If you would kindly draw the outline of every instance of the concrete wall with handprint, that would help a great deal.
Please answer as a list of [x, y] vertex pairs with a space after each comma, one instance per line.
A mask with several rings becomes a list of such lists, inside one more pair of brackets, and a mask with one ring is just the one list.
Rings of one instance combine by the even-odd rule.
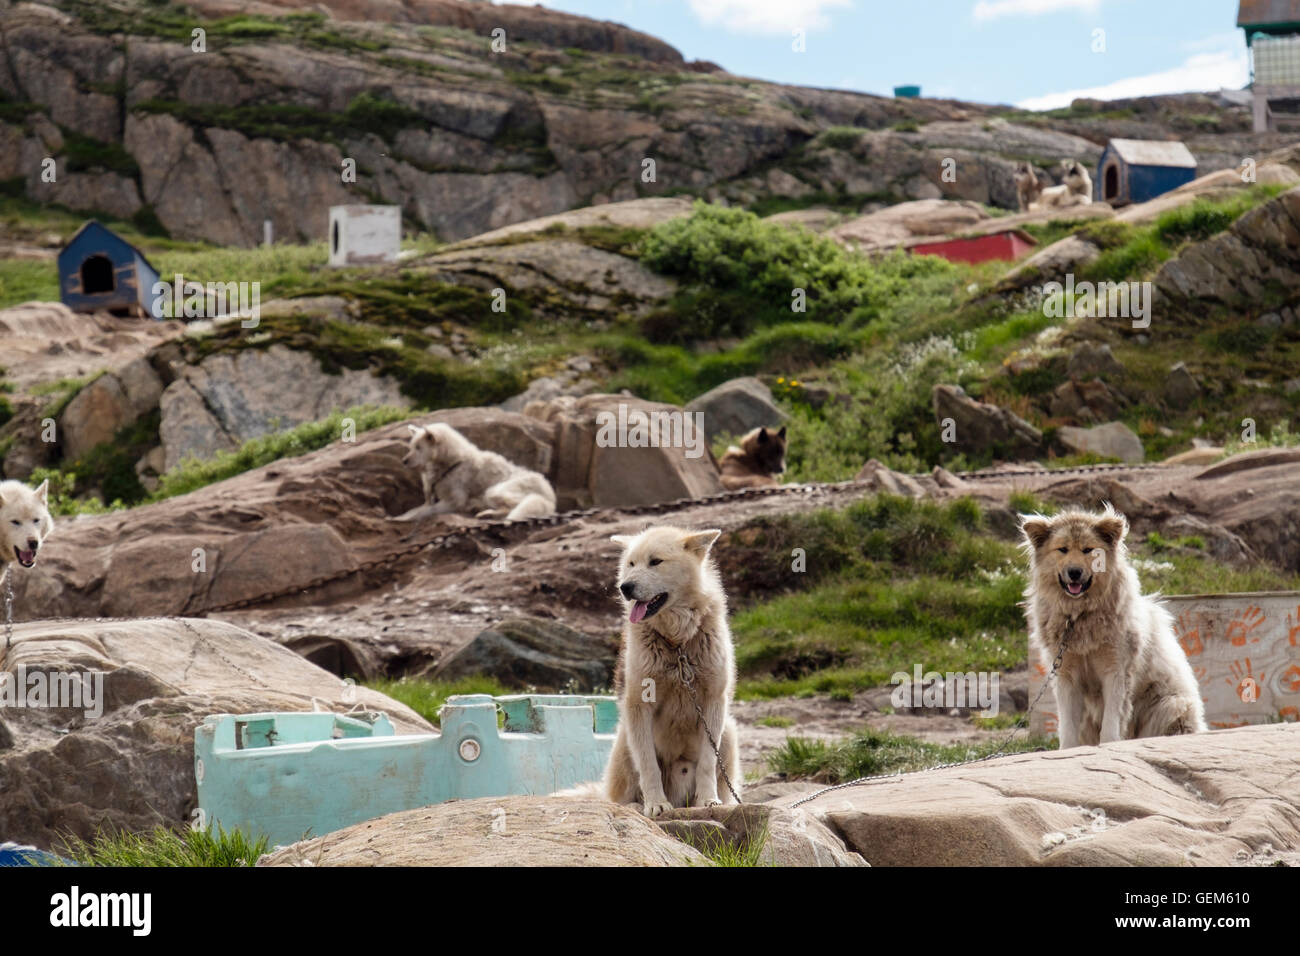
[[[1176, 620], [1175, 628], [1178, 641], [1191, 663], [1205, 706], [1206, 720], [1210, 730], [1256, 724], [1300, 720], [1300, 591], [1169, 596], [1161, 599]], [[1029, 727], [1032, 734], [1052, 738], [1058, 729], [1054, 695], [1049, 691], [1030, 715]], [[1050, 662], [1042, 660], [1030, 649], [1030, 700], [1034, 699], [1045, 680]]]

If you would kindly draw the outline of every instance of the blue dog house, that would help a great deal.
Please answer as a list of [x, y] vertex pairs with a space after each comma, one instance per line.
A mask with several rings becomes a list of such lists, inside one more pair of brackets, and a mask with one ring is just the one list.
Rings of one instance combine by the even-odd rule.
[[1197, 161], [1183, 142], [1111, 139], [1098, 163], [1094, 199], [1117, 206], [1148, 201], [1193, 180], [1196, 176]]
[[138, 249], [95, 220], [90, 220], [84, 224], [57, 256], [61, 301], [73, 311], [86, 312], [105, 310], [118, 314], [151, 315], [152, 289], [158, 278], [158, 272]]

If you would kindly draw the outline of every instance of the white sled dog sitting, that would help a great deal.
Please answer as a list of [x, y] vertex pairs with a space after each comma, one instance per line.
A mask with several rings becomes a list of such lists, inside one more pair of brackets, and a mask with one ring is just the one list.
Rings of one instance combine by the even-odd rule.
[[1063, 640], [1067, 644], [1055, 682], [1061, 749], [1142, 737], [1205, 732], [1203, 702], [1192, 669], [1176, 638], [1171, 615], [1156, 601], [1157, 595], [1143, 596], [1136, 573], [1126, 560], [1127, 519], [1108, 504], [1100, 515], [1073, 509], [1048, 518], [1038, 514], [1020, 516], [1030, 568], [1025, 607], [1031, 643], [1038, 649], [1045, 664], [1054, 661]]
[[404, 463], [420, 471], [426, 502], [432, 505], [434, 514], [449, 513], [473, 514], [480, 518], [517, 520], [555, 514], [556, 500], [553, 488], [542, 475], [511, 462], [499, 454], [480, 449], [449, 425], [435, 423], [424, 427], [408, 425], [412, 435]]
[[[740, 794], [740, 769], [736, 726], [728, 711], [735, 687], [735, 665], [724, 590], [709, 552], [720, 530], [691, 532], [672, 527], [654, 527], [634, 536], [616, 535], [612, 539], [625, 547], [617, 582], [627, 610], [614, 686], [621, 717], [604, 781], [605, 794], [612, 802], [639, 805], [646, 816], [657, 816], [671, 808], [735, 803], [722, 771]], [[679, 670], [679, 653], [685, 654], [704, 723], [720, 746], [720, 764]]]
[[0, 558], [0, 580], [4, 579], [14, 562], [25, 568], [32, 568], [36, 562], [39, 549], [53, 529], [53, 522], [48, 509], [48, 480], [34, 489], [19, 481], [0, 481], [0, 544], [3, 548]]
[[1075, 160], [1067, 160], [1062, 163], [1063, 174], [1061, 184], [1042, 189], [1037, 199], [1029, 204], [1029, 211], [1036, 211], [1053, 208], [1063, 208], [1079, 205], [1087, 205], [1093, 202], [1093, 182], [1085, 167]]

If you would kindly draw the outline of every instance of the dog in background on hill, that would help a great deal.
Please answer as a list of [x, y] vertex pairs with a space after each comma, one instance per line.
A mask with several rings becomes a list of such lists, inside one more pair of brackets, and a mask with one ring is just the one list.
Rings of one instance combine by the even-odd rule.
[[1030, 575], [1024, 603], [1031, 641], [1046, 662], [1054, 661], [1063, 641], [1066, 646], [1055, 681], [1060, 749], [1135, 738], [1205, 732], [1204, 706], [1193, 671], [1175, 635], [1173, 617], [1157, 601], [1158, 595], [1143, 596], [1136, 572], [1127, 561], [1127, 519], [1107, 504], [1101, 514], [1072, 509], [1048, 518], [1038, 514], [1021, 516], [1022, 545], [1030, 560]]
[[426, 501], [434, 514], [448, 513], [471, 514], [479, 518], [516, 520], [555, 514], [556, 498], [553, 488], [543, 475], [513, 463], [496, 453], [480, 449], [449, 425], [435, 422], [427, 426], [407, 425], [411, 432], [409, 448], [403, 460], [406, 465], [419, 470]]
[[1029, 210], [1042, 194], [1043, 188], [1032, 165], [1026, 161], [1016, 164], [1014, 178], [1017, 189], [1019, 211], [1024, 212]]
[[[655, 817], [672, 808], [735, 803], [726, 778], [739, 794], [740, 768], [736, 726], [729, 710], [735, 687], [735, 665], [724, 590], [709, 551], [721, 532], [717, 530], [693, 532], [660, 525], [634, 536], [616, 535], [611, 539], [624, 547], [616, 584], [625, 601], [626, 617], [614, 682], [621, 716], [604, 781], [605, 796], [615, 803], [639, 805], [646, 816]], [[690, 687], [684, 685], [678, 655], [684, 655], [690, 670]], [[720, 744], [717, 754], [710, 743], [709, 734]]]
[[1033, 202], [1028, 208], [1032, 211], [1055, 208], [1066, 208], [1078, 205], [1087, 205], [1093, 202], [1093, 182], [1085, 167], [1075, 160], [1065, 160], [1062, 164], [1063, 175], [1061, 184], [1043, 189], [1037, 201]]
[[778, 477], [786, 470], [785, 456], [787, 448], [786, 429], [783, 425], [779, 431], [761, 427], [751, 430], [741, 439], [739, 447], [730, 446], [718, 462], [723, 487], [730, 490], [779, 484]]

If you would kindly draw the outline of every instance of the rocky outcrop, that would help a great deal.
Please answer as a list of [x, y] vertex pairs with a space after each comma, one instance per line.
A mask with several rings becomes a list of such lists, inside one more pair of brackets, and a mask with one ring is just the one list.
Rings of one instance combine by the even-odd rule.
[[454, 801], [386, 816], [288, 846], [260, 858], [257, 866], [512, 866], [707, 866], [704, 855], [670, 836], [635, 808], [597, 800], [510, 796]]
[[[34, 570], [17, 578], [20, 618], [55, 615], [118, 616], [191, 613], [354, 570], [370, 558], [392, 552], [399, 541], [431, 537], [418, 474], [402, 463], [410, 436], [405, 423], [395, 423], [295, 458], [277, 461], [189, 495], [110, 514], [61, 523]], [[676, 432], [664, 433], [665, 447], [618, 447], [618, 408], [683, 416], [682, 410], [622, 396], [600, 395], [554, 402], [527, 416], [491, 408], [456, 408], [411, 420], [418, 423], [445, 421], [477, 445], [545, 475], [555, 487], [562, 509], [580, 501], [599, 506], [634, 506], [721, 492], [721, 485], [702, 433], [685, 446], [673, 444]], [[366, 577], [357, 574], [342, 585], [345, 590], [364, 589]], [[612, 417], [610, 431], [603, 432], [597, 416], [607, 410]], [[468, 553], [491, 567], [492, 556], [470, 547]], [[455, 516], [434, 521], [455, 524], [471, 519]], [[608, 433], [610, 445], [597, 442]]]
[[203, 620], [154, 620], [109, 622], [48, 622], [16, 625], [13, 645], [3, 657], [4, 671], [14, 672], [75, 674], [95, 685], [94, 673], [102, 674], [102, 692], [91, 707], [83, 696], [81, 708], [5, 707], [2, 720], [8, 732], [0, 748], [0, 829], [6, 837], [50, 848], [66, 833], [88, 840], [103, 829], [144, 830], [160, 825], [189, 825], [197, 801], [193, 744], [195, 727], [209, 714], [313, 710], [313, 697], [342, 712], [357, 703], [387, 712], [400, 733], [427, 732], [433, 728], [409, 708], [375, 691], [347, 684], [284, 647], [228, 624]]
[[1140, 438], [1121, 422], [1112, 422], [1088, 428], [1063, 426], [1056, 431], [1056, 440], [1071, 453], [1090, 454], [1105, 458], [1111, 458], [1126, 462], [1142, 462], [1146, 455]]
[[951, 441], [956, 449], [984, 454], [991, 453], [996, 457], [1011, 459], [1025, 459], [1037, 457], [1041, 450], [1042, 433], [1009, 410], [991, 404], [979, 402], [969, 397], [960, 386], [938, 384], [932, 389], [932, 399], [936, 420], [945, 436], [951, 431]]
[[[450, 680], [466, 677], [489, 676], [512, 688], [534, 688], [541, 693], [590, 692], [611, 687], [618, 645], [613, 638], [592, 638], [556, 621], [532, 617], [509, 618], [479, 633], [469, 643], [440, 663], [433, 675], [435, 679]], [[508, 572], [508, 567], [502, 566], [502, 573]]]
[[1227, 231], [1202, 242], [1192, 244], [1161, 266], [1153, 280], [1159, 292], [1181, 302], [1195, 301], [1236, 306], [1257, 313], [1259, 304], [1280, 291], [1294, 295], [1300, 291], [1300, 187], [1296, 187], [1242, 215]]
[[619, 507], [720, 493], [723, 489], [705, 435], [695, 428], [695, 420], [676, 407], [621, 395], [589, 395], [578, 399], [562, 398], [526, 409], [526, 414], [553, 425], [556, 431], [554, 483], [559, 510], [595, 507]]
[[775, 405], [769, 387], [755, 376], [729, 380], [695, 398], [684, 409], [689, 413], [702, 413], [705, 433], [711, 443], [718, 435], [725, 434], [738, 438], [756, 427], [778, 427], [788, 417]]
[[161, 393], [161, 437], [167, 471], [188, 458], [207, 459], [222, 451], [234, 450], [250, 439], [327, 417], [330, 413], [360, 405], [404, 407], [408, 404], [397, 383], [363, 370], [344, 369], [334, 374], [327, 373], [313, 355], [275, 344], [269, 348], [215, 354], [188, 368]]
[[702, 851], [754, 851], [756, 866], [864, 866], [863, 858], [846, 849], [840, 838], [812, 815], [765, 804], [675, 810], [651, 821], [636, 808], [590, 798], [505, 796], [450, 802], [389, 815], [278, 849], [260, 858], [258, 866], [700, 866], [710, 863]]
[[[837, 790], [799, 807], [827, 824], [846, 844], [874, 866], [1207, 866], [1266, 865], [1278, 861], [1280, 850], [1300, 848], [1300, 797], [1291, 782], [1300, 771], [1300, 725], [1264, 725], [1193, 735], [1144, 739], [1056, 752], [1026, 754]], [[797, 797], [779, 798], [776, 805], [790, 805]]]
[[58, 419], [61, 450], [64, 458], [75, 461], [99, 444], [111, 440], [117, 432], [155, 410], [163, 393], [163, 383], [146, 358], [141, 357], [114, 371], [101, 375], [78, 392], [67, 405]]

